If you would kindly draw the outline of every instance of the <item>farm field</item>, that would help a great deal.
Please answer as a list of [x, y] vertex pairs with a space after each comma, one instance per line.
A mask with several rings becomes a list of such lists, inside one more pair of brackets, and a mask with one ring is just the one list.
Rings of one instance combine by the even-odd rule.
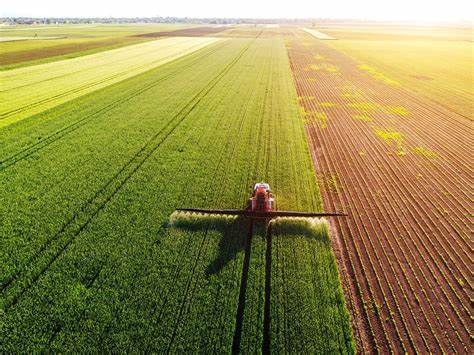
[[[471, 27], [445, 28], [418, 27], [410, 28], [390, 28], [378, 26], [374, 28], [341, 27], [324, 29], [339, 40], [329, 43], [335, 48], [342, 51], [357, 61], [360, 66], [372, 71], [381, 71], [396, 83], [412, 90], [461, 115], [472, 120], [473, 114], [473, 86], [474, 76], [472, 65], [474, 49], [473, 35]], [[427, 61], [427, 53], [430, 53]]]
[[123, 25], [85, 24], [83, 25], [48, 25], [26, 26], [14, 26], [0, 27], [0, 38], [8, 39], [23, 38], [29, 38], [28, 40], [14, 41], [0, 41], [0, 71], [13, 68], [71, 58], [142, 42], [147, 39], [137, 35], [151, 32], [166, 31], [172, 31], [194, 26], [185, 24]]
[[[169, 216], [178, 207], [238, 208], [244, 204], [255, 181], [268, 180], [276, 194], [278, 209], [322, 211], [322, 202], [313, 168], [283, 35], [259, 36], [261, 28], [250, 38], [215, 39], [204, 37], [162, 39], [138, 46], [162, 45], [160, 52], [173, 57], [164, 64], [158, 53], [157, 62], [120, 80], [46, 107], [38, 105], [37, 111], [15, 113], [0, 128], [0, 217], [0, 352], [93, 352], [102, 351], [185, 352], [258, 352], [267, 349], [354, 353], [354, 342], [328, 232], [312, 235], [275, 228], [274, 234], [262, 225], [233, 219], [221, 224], [194, 224], [193, 229], [169, 226]], [[26, 70], [6, 82], [34, 101], [39, 90], [30, 90], [38, 78], [49, 74], [33, 66], [3, 71], [2, 75]], [[64, 93], [67, 83], [58, 76], [64, 61], [40, 65], [51, 69], [55, 83], [45, 100]], [[91, 78], [114, 66], [103, 64], [100, 71], [93, 68], [99, 54], [69, 60], [91, 64]], [[186, 44], [184, 49], [166, 52], [165, 42]], [[105, 63], [111, 51], [100, 53]]]
[[216, 42], [219, 39], [209, 38], [174, 37], [161, 40], [149, 42], [72, 59], [0, 72], [0, 79], [2, 86], [0, 93], [0, 99], [2, 103], [0, 107], [0, 127], [48, 109], [80, 96], [144, 72]]
[[[410, 41], [415, 51], [405, 51], [409, 46], [407, 41], [344, 39], [342, 34], [327, 28], [320, 29], [339, 40], [335, 41], [320, 41], [300, 29], [287, 36], [286, 44], [324, 203], [325, 209], [348, 211], [349, 218], [334, 220], [335, 237], [333, 243], [337, 252], [347, 302], [351, 311], [358, 347], [365, 352], [469, 353], [472, 343], [472, 249], [472, 94], [472, 87], [467, 86], [470, 71], [465, 65], [472, 59], [467, 50], [473, 43], [432, 43], [433, 57], [428, 63], [420, 61], [426, 44]], [[411, 74], [433, 76], [435, 71], [440, 74], [428, 85], [414, 84], [407, 78]], [[448, 50], [456, 65], [444, 68]], [[443, 101], [455, 97], [459, 100]]]

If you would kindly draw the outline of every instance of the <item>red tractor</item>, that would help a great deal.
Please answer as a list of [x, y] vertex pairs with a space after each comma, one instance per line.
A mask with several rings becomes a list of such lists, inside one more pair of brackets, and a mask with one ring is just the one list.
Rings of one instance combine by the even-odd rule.
[[326, 213], [308, 212], [286, 211], [274, 211], [274, 198], [269, 185], [264, 182], [254, 184], [252, 196], [248, 200], [247, 208], [243, 210], [224, 209], [222, 210], [216, 209], [181, 208], [176, 210], [179, 211], [211, 214], [232, 215], [237, 215], [257, 219], [271, 219], [277, 217], [316, 217], [345, 216], [345, 213]]
[[273, 211], [274, 207], [274, 200], [272, 192], [271, 192], [269, 184], [262, 182], [263, 183], [258, 183], [254, 185], [253, 192], [252, 196], [248, 199], [247, 211], [262, 212], [268, 212]]

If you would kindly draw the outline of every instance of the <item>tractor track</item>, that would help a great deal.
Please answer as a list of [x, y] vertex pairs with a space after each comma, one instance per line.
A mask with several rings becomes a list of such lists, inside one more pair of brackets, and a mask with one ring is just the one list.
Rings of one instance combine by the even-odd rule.
[[[202, 89], [161, 129], [138, 151], [134, 155], [102, 188], [97, 191], [95, 195], [86, 202], [79, 211], [74, 214], [63, 226], [59, 232], [51, 239], [46, 243], [42, 247], [33, 257], [29, 264], [33, 264], [49, 252], [50, 245], [64, 236], [65, 242], [56, 248], [53, 247], [52, 255], [47, 262], [45, 266], [41, 267], [38, 273], [33, 273], [30, 277], [26, 276], [25, 285], [17, 291], [5, 301], [5, 311], [16, 305], [23, 295], [41, 276], [70, 246], [76, 238], [88, 225], [93, 219], [141, 167], [148, 159], [166, 140], [179, 126], [183, 122], [199, 103], [220, 81], [245, 53], [253, 42], [251, 42], [239, 52], [235, 58], [227, 65]], [[21, 270], [4, 283], [1, 290], [3, 297], [14, 287], [13, 283], [18, 284], [21, 276]]]
[[[240, 348], [241, 335], [243, 323], [243, 319], [245, 307], [245, 298], [249, 264], [250, 258], [251, 247], [249, 239], [252, 235], [253, 231], [249, 230], [247, 234], [247, 243], [246, 252], [244, 258], [244, 262], [242, 274], [242, 279], [243, 283], [241, 283], [240, 293], [238, 307], [236, 317], [236, 328], [234, 334], [234, 338], [232, 346], [233, 351], [238, 351]], [[172, 338], [169, 344], [169, 350], [171, 350], [171, 346], [176, 336], [175, 333], [180, 322], [179, 319], [175, 327]], [[241, 127], [244, 122], [243, 118], [247, 115], [245, 113], [239, 117], [242, 117], [240, 125]], [[218, 168], [215, 169], [216, 175], [219, 167], [224, 160], [220, 159], [218, 164]], [[258, 155], [256, 155], [254, 161], [258, 166]], [[253, 222], [250, 222], [249, 228], [253, 230]], [[250, 141], [252, 141], [254, 137], [249, 136]], [[233, 152], [236, 148], [235, 144], [232, 148]], [[247, 181], [243, 187], [249, 185]], [[192, 281], [192, 277], [190, 277], [188, 282]], [[248, 110], [245, 108], [245, 112]], [[227, 142], [228, 145], [231, 142]], [[226, 149], [222, 150], [226, 152]], [[227, 172], [224, 174], [227, 175]], [[241, 191], [242, 189], [237, 190]], [[258, 38], [259, 36], [255, 37]]]
[[[88, 123], [93, 119], [98, 117], [102, 114], [111, 111], [117, 107], [128, 102], [129, 101], [152, 89], [161, 83], [181, 72], [183, 68], [180, 68], [146, 86], [140, 88], [129, 95], [116, 100], [79, 120], [76, 121], [62, 128], [33, 144], [28, 146], [9, 156], [2, 161], [0, 161], [0, 172], [46, 147], [78, 129], [79, 128]], [[188, 66], [191, 66], [216, 52], [228, 43], [225, 41], [216, 44], [211, 48], [204, 52], [200, 56], [189, 63]], [[176, 63], [175, 61], [169, 63], [170, 65]]]
[[[341, 247], [338, 259], [349, 275], [343, 275], [346, 294], [351, 298], [353, 318], [363, 314], [362, 324], [353, 323], [362, 336], [358, 347], [367, 352], [464, 352], [469, 348], [469, 325], [466, 321], [472, 317], [469, 301], [473, 294], [471, 274], [466, 272], [472, 262], [472, 250], [468, 222], [465, 218], [471, 206], [467, 189], [472, 173], [469, 162], [469, 150], [465, 142], [471, 141], [466, 120], [433, 105], [401, 87], [390, 87], [357, 70], [355, 64], [333, 49], [315, 40], [311, 48], [300, 46], [300, 36], [295, 35], [288, 50], [298, 92], [302, 96], [314, 96], [318, 102], [330, 102], [336, 104], [329, 108], [318, 107], [314, 101], [303, 99], [302, 104], [308, 112], [322, 111], [328, 114], [327, 129], [314, 121], [309, 121], [306, 128], [310, 143], [315, 169], [320, 177], [321, 189], [325, 205], [332, 209], [345, 209], [350, 215], [345, 221], [337, 220], [334, 225]], [[417, 156], [411, 152], [399, 157], [393, 152], [394, 148], [375, 136], [373, 129], [378, 126], [382, 129], [394, 127], [406, 135], [405, 148], [417, 145], [428, 146], [440, 155], [434, 159]], [[373, 124], [353, 119], [354, 110], [346, 106], [347, 101], [340, 96], [342, 87], [349, 87], [360, 100], [376, 103], [386, 118], [379, 113], [368, 112], [373, 119]], [[306, 70], [307, 65], [312, 63], [315, 51], [323, 54], [341, 69], [337, 75]], [[407, 118], [401, 119], [385, 110], [386, 105], [396, 105], [401, 101], [409, 112]], [[338, 177], [340, 187], [335, 192], [325, 177], [328, 173]], [[422, 178], [413, 178], [421, 170]]]
[[270, 314], [271, 312], [271, 275], [272, 253], [272, 226], [270, 222], [268, 225], [265, 239], [266, 239], [265, 271], [265, 285], [264, 308], [263, 338], [262, 351], [263, 354], [271, 354], [271, 340], [270, 336], [271, 332], [270, 324], [271, 318]]
[[242, 334], [243, 322], [245, 310], [245, 306], [247, 283], [249, 271], [252, 239], [254, 223], [254, 221], [250, 220], [246, 239], [245, 248], [245, 253], [240, 285], [239, 299], [238, 306], [236, 314], [236, 319], [234, 335], [232, 345], [232, 354], [240, 354], [240, 346]]

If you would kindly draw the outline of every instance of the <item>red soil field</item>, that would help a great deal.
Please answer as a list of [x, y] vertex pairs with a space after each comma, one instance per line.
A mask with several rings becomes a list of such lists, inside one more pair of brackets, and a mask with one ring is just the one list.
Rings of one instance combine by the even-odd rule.
[[208, 35], [212, 35], [226, 30], [228, 27], [211, 27], [202, 27], [188, 28], [171, 31], [166, 31], [146, 33], [135, 36], [138, 37], [147, 38], [162, 37], [172, 37], [176, 36], [195, 37], [199, 37]]
[[285, 40], [306, 126], [315, 168], [318, 176], [326, 210], [344, 210], [349, 217], [332, 221], [333, 239], [342, 279], [359, 349], [365, 352], [424, 352], [468, 353], [472, 347], [471, 328], [473, 290], [472, 285], [472, 153], [473, 139], [472, 124], [469, 120], [414, 93], [407, 88], [381, 80], [358, 67], [357, 63], [347, 56], [301, 31], [296, 31]]

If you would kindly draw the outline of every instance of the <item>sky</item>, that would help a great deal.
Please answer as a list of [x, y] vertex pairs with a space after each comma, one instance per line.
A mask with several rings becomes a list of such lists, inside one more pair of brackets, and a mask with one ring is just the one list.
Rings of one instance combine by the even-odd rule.
[[51, 17], [142, 17], [165, 16], [187, 17], [262, 18], [317, 18], [387, 20], [394, 21], [460, 21], [473, 20], [474, 6], [472, 0], [328, 0], [322, 1], [312, 0], [174, 0], [68, 0], [1, 0], [0, 9], [0, 16]]

